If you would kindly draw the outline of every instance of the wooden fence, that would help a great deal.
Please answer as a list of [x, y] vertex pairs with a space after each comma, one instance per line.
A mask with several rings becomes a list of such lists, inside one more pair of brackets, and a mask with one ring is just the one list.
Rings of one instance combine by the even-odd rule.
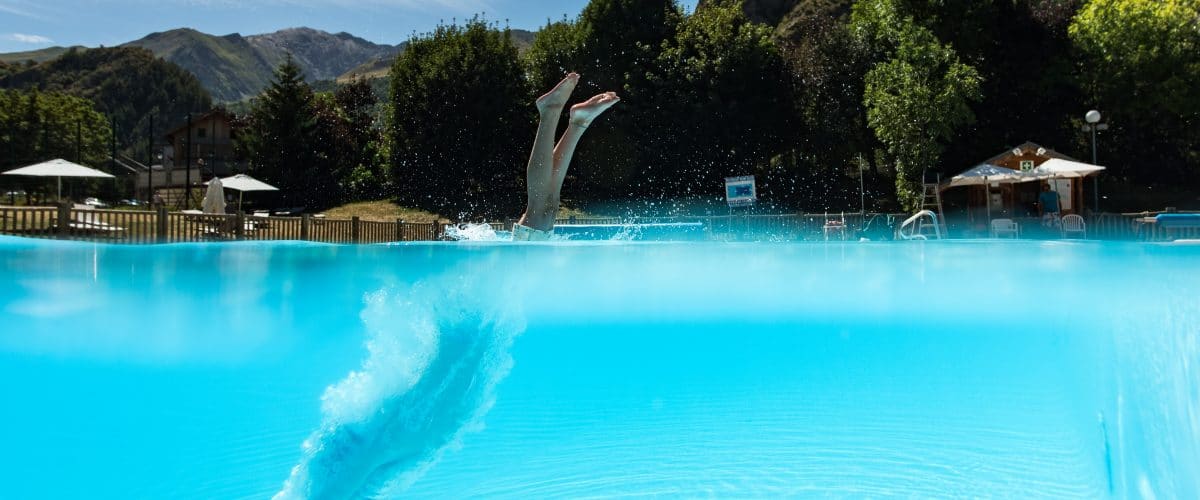
[[[172, 243], [185, 242], [295, 240], [350, 244], [442, 240], [447, 226], [440, 223], [384, 222], [314, 217], [257, 217], [242, 215], [213, 215], [158, 211], [80, 210], [62, 207], [0, 207], [0, 234], [47, 238], [128, 243]], [[703, 223], [706, 237], [711, 240], [820, 241], [830, 239], [853, 239], [856, 231], [887, 219], [888, 214], [792, 214], [680, 217], [580, 218], [558, 219], [557, 224], [616, 224]], [[1200, 239], [1200, 228], [1166, 228], [1146, 222], [1158, 213], [1102, 214], [1088, 218], [1087, 235], [1088, 239], [1158, 241], [1181, 239]], [[510, 221], [489, 223], [496, 231], [511, 229]], [[904, 218], [899, 214], [890, 214], [893, 221]]]
[[394, 222], [363, 221], [356, 217], [351, 219], [328, 219], [310, 216], [292, 217], [257, 217], [242, 215], [218, 215], [169, 212], [164, 209], [155, 211], [80, 210], [67, 207], [0, 207], [0, 234], [59, 239], [98, 241], [117, 243], [178, 243], [185, 242], [295, 240], [337, 243], [376, 243], [410, 241], [436, 241], [444, 235], [444, 225], [439, 223], [415, 223], [398, 220]]

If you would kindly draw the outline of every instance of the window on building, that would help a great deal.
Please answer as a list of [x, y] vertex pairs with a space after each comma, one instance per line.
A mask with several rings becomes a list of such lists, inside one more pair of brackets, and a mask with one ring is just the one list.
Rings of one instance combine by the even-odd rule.
[[205, 138], [207, 134], [207, 128], [203, 127], [201, 127], [197, 129], [197, 137], [201, 138]]

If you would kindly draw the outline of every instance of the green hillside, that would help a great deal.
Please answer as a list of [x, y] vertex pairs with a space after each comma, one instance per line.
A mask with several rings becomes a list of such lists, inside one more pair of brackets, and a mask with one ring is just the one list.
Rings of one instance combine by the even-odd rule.
[[272, 71], [271, 62], [263, 59], [251, 44], [242, 36], [235, 34], [219, 37], [206, 34], [190, 29], [177, 29], [170, 31], [152, 34], [142, 39], [124, 44], [131, 47], [140, 47], [193, 73], [214, 98], [220, 101], [235, 101], [255, 95], [270, 82]]
[[30, 51], [7, 53], [0, 54], [0, 62], [9, 63], [22, 63], [28, 61], [33, 61], [38, 63], [47, 61], [56, 58], [71, 49], [82, 49], [82, 47], [65, 47], [56, 46], [47, 48]]
[[132, 145], [145, 139], [149, 115], [156, 115], [156, 127], [160, 131], [168, 125], [179, 121], [189, 112], [205, 111], [212, 108], [212, 99], [194, 75], [176, 65], [155, 57], [150, 51], [138, 48], [124, 47], [80, 50], [72, 49], [65, 52], [58, 58], [29, 67], [22, 67], [15, 72], [0, 78], [0, 88], [33, 89], [49, 92], [59, 92], [87, 99], [95, 103], [97, 110], [116, 120], [118, 141], [123, 145]]

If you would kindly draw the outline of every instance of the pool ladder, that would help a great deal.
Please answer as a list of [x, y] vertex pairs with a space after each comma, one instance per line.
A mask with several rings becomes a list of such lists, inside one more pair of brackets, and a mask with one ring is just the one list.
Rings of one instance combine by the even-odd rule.
[[[935, 239], [941, 239], [943, 237], [937, 214], [930, 210], [921, 210], [909, 218], [902, 222], [896, 233], [898, 238], [902, 240], [929, 240], [931, 235]], [[932, 234], [927, 233], [928, 228], [932, 228]]]

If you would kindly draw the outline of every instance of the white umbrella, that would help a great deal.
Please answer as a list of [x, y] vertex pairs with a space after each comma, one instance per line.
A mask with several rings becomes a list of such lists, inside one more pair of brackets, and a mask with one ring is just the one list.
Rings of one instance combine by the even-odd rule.
[[[1039, 179], [1054, 181], [1054, 188], [1057, 192], [1058, 186], [1057, 179], [1064, 178], [1075, 178], [1082, 179], [1107, 169], [1105, 167], [1074, 161], [1056, 158], [1053, 158], [1043, 163], [1031, 171], [1031, 174]], [[1098, 182], [1098, 176], [1095, 181]]]
[[[993, 183], [1019, 183], [1037, 180], [1037, 178], [1028, 174], [1007, 168], [985, 163], [972, 168], [951, 178], [947, 183], [943, 184], [942, 190], [953, 187], [980, 185], [987, 186]], [[991, 220], [991, 201], [989, 192], [985, 197], [985, 202], [989, 224]]]
[[115, 178], [114, 176], [104, 172], [87, 167], [61, 159], [56, 159], [4, 172], [3, 175], [14, 175], [48, 177], [57, 177], [58, 197], [61, 201], [61, 177]]
[[943, 190], [952, 187], [978, 185], [986, 185], [992, 183], [1015, 183], [1031, 181], [1036, 179], [1024, 173], [1011, 169], [990, 164], [981, 164], [953, 177], [943, 185]]
[[224, 214], [226, 206], [222, 183], [219, 178], [214, 178], [208, 184], [208, 188], [202, 203], [202, 209], [204, 213], [213, 214]]
[[1105, 167], [1079, 162], [1055, 158], [1048, 160], [1032, 170], [1031, 174], [1040, 179], [1067, 178], [1082, 178], [1107, 169]]
[[278, 191], [278, 188], [265, 183], [245, 174], [238, 174], [233, 176], [222, 179], [213, 179], [222, 183], [225, 188], [233, 189], [239, 191], [238, 211], [241, 212], [242, 206], [242, 196], [244, 192], [253, 191]]

